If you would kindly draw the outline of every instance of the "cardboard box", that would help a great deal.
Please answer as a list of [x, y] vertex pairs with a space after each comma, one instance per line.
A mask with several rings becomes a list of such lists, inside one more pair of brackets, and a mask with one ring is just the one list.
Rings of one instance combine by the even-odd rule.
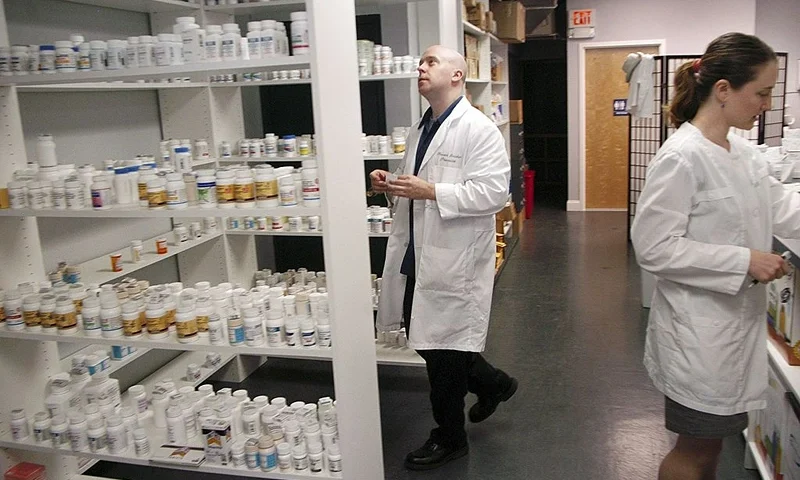
[[786, 436], [786, 421], [788, 406], [785, 397], [787, 392], [780, 380], [778, 374], [770, 364], [768, 375], [768, 387], [766, 393], [767, 405], [766, 409], [751, 413], [751, 423], [754, 427], [754, 440], [763, 459], [770, 473], [770, 478], [779, 479], [782, 475], [782, 469], [783, 453], [787, 447]]
[[205, 452], [205, 458], [208, 463], [219, 465], [229, 465], [231, 462], [230, 450], [233, 442], [230, 422], [219, 420], [210, 419], [204, 421], [201, 427], [203, 436], [205, 440], [204, 448]]
[[474, 7], [467, 8], [467, 18], [468, 22], [483, 30], [487, 29], [486, 28], [486, 7], [483, 3], [479, 3]]
[[476, 79], [480, 78], [479, 63], [477, 59], [469, 58], [466, 59], [467, 67], [466, 78], [471, 79]]
[[502, 75], [502, 69], [498, 66], [492, 66], [491, 69], [491, 80], [494, 81], [501, 81], [503, 80]]
[[46, 480], [46, 471], [44, 466], [25, 462], [23, 462], [15, 465], [5, 472], [4, 479], [7, 480]]
[[522, 231], [523, 223], [525, 219], [524, 215], [520, 214], [519, 214], [514, 218], [513, 223], [512, 230], [514, 234], [514, 236], [516, 236], [520, 235], [521, 231]]
[[504, 221], [513, 221], [517, 214], [516, 209], [514, 203], [509, 202], [501, 211], [496, 214], [496, 218], [500, 219]]
[[485, 29], [486, 31], [491, 33], [495, 33], [496, 29], [496, 23], [494, 19], [494, 15], [493, 12], [489, 11], [485, 13]]
[[774, 343], [789, 365], [800, 365], [800, 307], [797, 293], [800, 288], [800, 279], [795, 268], [790, 264], [789, 273], [782, 278], [771, 282], [767, 287], [768, 300], [767, 311], [768, 332], [774, 341]]
[[0, 188], [0, 209], [6, 209], [10, 208], [10, 200], [7, 188]]
[[522, 43], [526, 41], [525, 22], [525, 9], [521, 2], [515, 1], [505, 1], [501, 2], [492, 2], [491, 9], [497, 24], [497, 36], [502, 39], [512, 43]]
[[789, 480], [800, 479], [800, 445], [794, 444], [800, 437], [800, 403], [792, 392], [787, 392], [786, 399], [789, 406], [787, 413], [786, 430], [785, 432], [788, 445], [784, 450], [784, 455], [782, 463], [784, 478]]
[[511, 124], [523, 124], [523, 105], [522, 100], [509, 100], [509, 116]]
[[469, 34], [465, 34], [464, 37], [465, 59], [480, 59], [479, 47], [479, 43], [477, 37]]
[[465, 9], [465, 12], [467, 8], [471, 8], [476, 7], [477, 3], [477, 1], [475, 0], [463, 0], [464, 11]]

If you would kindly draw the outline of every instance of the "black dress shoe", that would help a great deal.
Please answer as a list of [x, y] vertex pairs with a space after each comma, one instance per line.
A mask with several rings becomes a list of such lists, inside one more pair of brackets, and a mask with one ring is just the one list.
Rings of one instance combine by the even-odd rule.
[[450, 446], [436, 442], [430, 438], [422, 447], [408, 454], [405, 460], [405, 467], [411, 470], [427, 470], [437, 468], [451, 461], [467, 455], [469, 450], [468, 444], [464, 441], [463, 445], [455, 446]]
[[510, 379], [510, 383], [506, 389], [496, 395], [489, 397], [479, 398], [477, 403], [470, 408], [469, 413], [469, 418], [472, 423], [478, 423], [485, 420], [494, 413], [499, 403], [506, 401], [514, 395], [518, 387], [518, 380], [512, 377]]

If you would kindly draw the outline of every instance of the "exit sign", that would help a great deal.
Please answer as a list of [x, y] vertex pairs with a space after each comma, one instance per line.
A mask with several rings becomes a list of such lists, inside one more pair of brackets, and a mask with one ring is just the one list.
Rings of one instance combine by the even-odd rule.
[[584, 27], [594, 27], [595, 9], [585, 9], [583, 10], [571, 10], [569, 18], [570, 18], [569, 28]]

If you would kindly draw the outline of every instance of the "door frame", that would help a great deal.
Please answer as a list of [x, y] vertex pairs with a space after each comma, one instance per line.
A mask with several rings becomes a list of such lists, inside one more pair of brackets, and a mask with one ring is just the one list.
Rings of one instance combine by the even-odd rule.
[[[571, 210], [586, 211], [586, 111], [586, 68], [585, 64], [586, 58], [586, 51], [590, 49], [603, 49], [627, 47], [658, 47], [658, 55], [663, 55], [666, 49], [666, 39], [654, 39], [650, 40], [580, 43], [578, 72], [579, 84], [579, 94], [578, 107], [580, 123], [579, 137], [580, 167], [579, 178], [580, 178], [579, 201], [578, 208], [567, 208]], [[627, 211], [627, 207], [620, 209], [591, 209], [591, 211]]]

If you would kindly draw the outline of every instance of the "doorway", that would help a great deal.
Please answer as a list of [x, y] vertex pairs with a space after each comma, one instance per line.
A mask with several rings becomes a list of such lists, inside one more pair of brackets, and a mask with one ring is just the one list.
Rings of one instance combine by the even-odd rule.
[[617, 101], [627, 99], [628, 87], [621, 66], [629, 53], [638, 52], [658, 55], [660, 42], [643, 42], [638, 44], [613, 45], [587, 44], [582, 47], [584, 92], [582, 117], [583, 153], [582, 189], [585, 210], [595, 210], [626, 211], [628, 198], [628, 152], [629, 120], [627, 115], [615, 115], [614, 106]]

